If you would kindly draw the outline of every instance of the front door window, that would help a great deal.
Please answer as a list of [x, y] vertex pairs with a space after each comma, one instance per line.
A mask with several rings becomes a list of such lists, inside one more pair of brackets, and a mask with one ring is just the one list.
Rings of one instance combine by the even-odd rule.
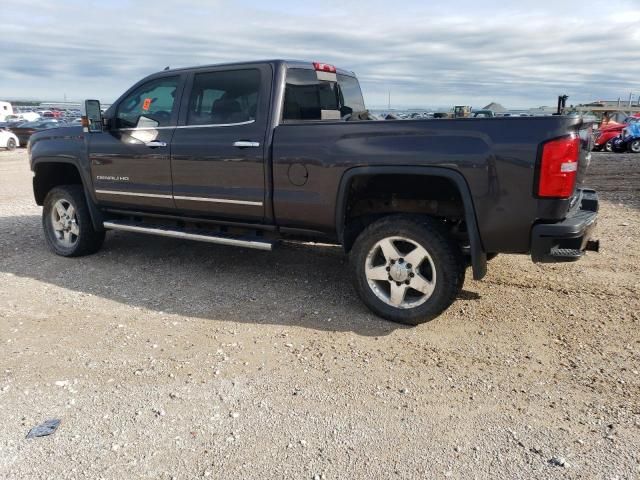
[[179, 82], [179, 76], [173, 76], [156, 79], [146, 83], [137, 88], [118, 104], [116, 116], [116, 128], [154, 128], [175, 125], [173, 121], [177, 104], [175, 97]]

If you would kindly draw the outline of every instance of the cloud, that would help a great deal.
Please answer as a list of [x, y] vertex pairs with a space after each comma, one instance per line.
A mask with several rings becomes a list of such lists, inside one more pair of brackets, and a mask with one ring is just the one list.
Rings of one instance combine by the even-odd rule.
[[358, 73], [368, 105], [385, 105], [389, 90], [395, 106], [483, 105], [495, 100], [511, 107], [553, 104], [558, 94], [569, 93], [571, 103], [596, 99], [626, 97], [635, 87], [640, 69], [632, 54], [640, 48], [640, 13], [635, 1], [608, 1], [610, 16], [602, 16], [601, 2], [555, 2], [522, 0], [512, 7], [494, 0], [478, 1], [422, 2], [417, 0], [401, 2], [366, 0], [310, 2], [274, 1], [268, 4], [255, 1], [171, 1], [49, 2], [45, 0], [3, 0], [4, 10], [15, 12], [3, 34], [0, 61], [0, 96], [49, 99], [97, 97], [110, 102], [141, 77], [170, 65], [174, 67], [263, 58], [298, 58], [331, 62]]

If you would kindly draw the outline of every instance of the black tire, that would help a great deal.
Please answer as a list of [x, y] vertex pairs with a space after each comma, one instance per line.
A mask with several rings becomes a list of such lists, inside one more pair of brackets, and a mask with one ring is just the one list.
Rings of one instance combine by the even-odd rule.
[[[461, 290], [464, 283], [465, 271], [465, 262], [459, 246], [450, 236], [442, 224], [433, 218], [398, 214], [385, 217], [367, 226], [356, 239], [350, 255], [350, 261], [356, 290], [366, 306], [378, 316], [394, 322], [410, 325], [416, 325], [429, 321], [436, 317], [451, 305]], [[436, 281], [432, 292], [423, 303], [414, 307], [402, 308], [394, 306], [380, 298], [373, 290], [366, 275], [366, 267], [369, 253], [375, 251], [377, 243], [389, 237], [403, 237], [424, 248], [430, 257], [435, 271]], [[388, 282], [383, 280], [375, 283], [382, 290]], [[407, 292], [420, 293], [408, 287]]]
[[16, 146], [16, 142], [14, 138], [9, 138], [7, 141], [6, 147], [8, 151], [12, 151], [15, 150]]
[[603, 150], [606, 152], [611, 153], [613, 153], [613, 147], [612, 140], [609, 140], [604, 146]]
[[[105, 237], [105, 231], [96, 231], [91, 220], [83, 189], [80, 185], [65, 185], [53, 188], [46, 196], [43, 207], [42, 222], [47, 244], [51, 251], [58, 255], [66, 257], [76, 257], [93, 254], [101, 248]], [[59, 200], [73, 206], [75, 212], [74, 221], [77, 226], [78, 234], [74, 236], [76, 241], [71, 245], [64, 245], [56, 234], [53, 224], [53, 210]]]

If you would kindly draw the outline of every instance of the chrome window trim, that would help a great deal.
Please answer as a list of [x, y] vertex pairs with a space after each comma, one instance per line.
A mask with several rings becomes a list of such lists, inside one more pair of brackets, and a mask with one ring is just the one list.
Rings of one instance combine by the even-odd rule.
[[228, 127], [235, 126], [248, 125], [257, 122], [253, 118], [252, 120], [241, 122], [225, 124], [212, 124], [194, 125], [172, 126], [148, 127], [119, 128], [118, 131], [130, 131], [153, 130], [176, 129], [204, 128], [217, 127]]
[[212, 124], [194, 125], [190, 125], [178, 126], [174, 128], [181, 129], [196, 128], [219, 127], [226, 127], [246, 125], [251, 124], [257, 121], [253, 119], [247, 121], [234, 123], [224, 124]]
[[249, 201], [226, 199], [203, 197], [179, 196], [172, 197], [176, 200], [183, 200], [204, 202], [236, 204], [243, 205], [262, 206], [263, 202]]
[[159, 126], [157, 127], [139, 127], [121, 128], [115, 129], [118, 131], [134, 131], [153, 130], [161, 130], [174, 129], [177, 127], [173, 126]]

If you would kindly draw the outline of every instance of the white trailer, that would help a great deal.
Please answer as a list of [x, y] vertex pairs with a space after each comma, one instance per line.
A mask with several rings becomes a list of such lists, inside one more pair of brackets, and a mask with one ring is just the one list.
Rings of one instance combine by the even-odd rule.
[[7, 115], [13, 115], [13, 109], [11, 103], [2, 101], [0, 101], [0, 122], [4, 122]]

